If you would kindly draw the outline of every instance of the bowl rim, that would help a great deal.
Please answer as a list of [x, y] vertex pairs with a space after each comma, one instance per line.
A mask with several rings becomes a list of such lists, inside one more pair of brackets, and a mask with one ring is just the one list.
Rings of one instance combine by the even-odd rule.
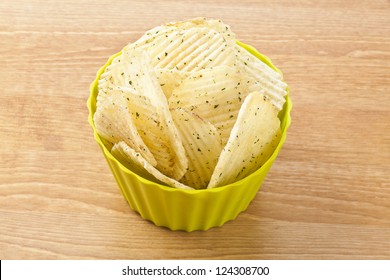
[[[107, 61], [97, 72], [94, 81], [90, 84], [89, 91], [89, 96], [87, 102], [87, 107], [89, 112], [88, 121], [93, 130], [94, 138], [103, 151], [106, 157], [115, 162], [123, 172], [127, 173], [134, 176], [143, 183], [149, 185], [153, 185], [164, 191], [186, 193], [190, 194], [215, 193], [221, 192], [227, 189], [236, 187], [238, 185], [243, 184], [254, 176], [262, 172], [266, 168], [273, 163], [286, 140], [287, 135], [287, 131], [291, 124], [291, 118], [292, 102], [290, 98], [290, 90], [288, 84], [286, 89], [287, 93], [285, 97], [286, 101], [281, 112], [284, 112], [284, 116], [281, 120], [282, 135], [280, 141], [270, 157], [261, 167], [249, 175], [238, 181], [219, 187], [208, 189], [181, 189], [168, 186], [152, 181], [141, 176], [126, 167], [112, 155], [98, 134], [93, 119], [94, 112], [93, 107], [95, 107], [97, 94], [94, 93], [101, 75], [104, 71], [111, 63], [114, 58], [122, 54], [122, 50], [110, 56]], [[245, 44], [237, 40], [237, 44], [242, 47], [277, 72], [283, 76], [283, 73], [272, 63], [271, 59], [257, 51], [253, 46]]]

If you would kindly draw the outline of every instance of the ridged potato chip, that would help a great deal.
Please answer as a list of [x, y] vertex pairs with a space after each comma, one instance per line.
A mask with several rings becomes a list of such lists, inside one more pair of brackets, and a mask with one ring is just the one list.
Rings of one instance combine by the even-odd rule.
[[235, 35], [231, 30], [230, 26], [222, 22], [221, 20], [217, 19], [207, 19], [203, 17], [199, 17], [191, 19], [184, 21], [180, 21], [168, 23], [166, 25], [167, 28], [173, 27], [183, 29], [188, 29], [194, 27], [205, 27], [209, 29], [213, 29], [221, 34], [226, 38], [230, 37], [235, 38]]
[[173, 69], [183, 71], [191, 72], [220, 65], [228, 65], [232, 66], [236, 63], [236, 59], [234, 51], [235, 41], [235, 37], [228, 26], [219, 21], [207, 21], [201, 18], [192, 21], [172, 23], [165, 26], [155, 28], [148, 32], [136, 42], [126, 46], [124, 50], [137, 49], [141, 49], [146, 50], [152, 59], [152, 63], [155, 68]]
[[183, 81], [178, 87], [174, 89], [168, 101], [170, 108], [183, 108], [196, 114], [213, 124], [219, 131], [221, 135], [223, 144], [226, 144], [240, 108], [247, 93], [247, 89], [240, 73], [234, 68], [227, 66], [218, 66], [193, 73]]
[[222, 142], [217, 129], [211, 123], [206, 121], [197, 115], [180, 108], [171, 110], [172, 115], [181, 137], [188, 160], [188, 170], [180, 180], [183, 183], [196, 189], [201, 189], [206, 188], [213, 172], [222, 148]]
[[134, 172], [143, 177], [155, 182], [167, 184], [169, 186], [184, 189], [193, 189], [165, 175], [153, 166], [139, 153], [138, 153], [133, 149], [129, 147], [126, 143], [122, 142], [117, 142], [112, 148], [111, 153], [126, 166], [130, 168]]
[[182, 82], [185, 79], [189, 76], [189, 72], [180, 71], [173, 69], [165, 69], [159, 68], [161, 69], [156, 69], [156, 73], [158, 81], [167, 99], [171, 96], [173, 90], [179, 86]]
[[137, 129], [131, 116], [131, 114], [128, 109], [128, 104], [121, 92], [112, 93], [110, 96], [106, 97], [98, 102], [97, 109], [94, 116], [94, 120], [96, 128], [100, 136], [112, 143], [123, 141], [137, 152], [141, 154], [151, 165], [156, 166], [157, 162], [150, 150], [144, 142]]
[[271, 102], [275, 105], [278, 110], [282, 109], [285, 102], [285, 96], [287, 93], [287, 85], [283, 82], [282, 77], [280, 74], [272, 69], [267, 65], [255, 57], [239, 45], [235, 45], [235, 49], [237, 60], [237, 67], [241, 70], [242, 74], [247, 76], [248, 84], [248, 89], [250, 92], [255, 91], [260, 91], [265, 95], [270, 98]]
[[212, 188], [232, 183], [245, 177], [261, 167], [275, 149], [279, 141], [280, 133], [280, 122], [277, 117], [278, 111], [267, 97], [257, 92], [252, 92], [245, 100], [240, 110], [235, 124], [231, 132], [230, 138], [222, 151], [217, 164], [210, 181], [208, 188]]

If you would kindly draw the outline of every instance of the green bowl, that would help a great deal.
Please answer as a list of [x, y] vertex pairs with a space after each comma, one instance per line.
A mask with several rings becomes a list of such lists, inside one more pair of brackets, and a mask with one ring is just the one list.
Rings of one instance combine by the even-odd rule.
[[[288, 94], [283, 108], [278, 117], [280, 118], [282, 135], [279, 144], [267, 162], [255, 172], [241, 180], [231, 184], [211, 189], [191, 190], [177, 189], [154, 182], [142, 177], [123, 165], [111, 154], [104, 141], [98, 134], [93, 120], [93, 116], [96, 110], [96, 100], [98, 92], [98, 81], [107, 66], [111, 64], [112, 60], [122, 53], [117, 53], [110, 57], [106, 64], [97, 72], [96, 78], [90, 86], [90, 94], [87, 104], [89, 111], [88, 120], [93, 130], [95, 140], [100, 147], [122, 193], [132, 209], [139, 213], [141, 217], [152, 222], [158, 226], [163, 226], [173, 230], [182, 230], [186, 231], [203, 230], [220, 226], [230, 220], [234, 220], [240, 212], [244, 211], [254, 198], [286, 139], [286, 134], [291, 122], [290, 112], [293, 105]], [[258, 52], [253, 47], [237, 42], [241, 46], [278, 72], [282, 74], [272, 63], [270, 59]]]

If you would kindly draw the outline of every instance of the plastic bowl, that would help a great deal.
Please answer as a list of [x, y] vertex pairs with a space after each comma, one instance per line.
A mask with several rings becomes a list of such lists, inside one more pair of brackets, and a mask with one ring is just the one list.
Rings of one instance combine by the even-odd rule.
[[[262, 167], [247, 177], [234, 183], [216, 188], [200, 190], [189, 190], [177, 189], [154, 182], [140, 176], [120, 163], [110, 152], [106, 146], [106, 142], [98, 135], [93, 120], [93, 116], [96, 110], [96, 99], [98, 92], [98, 81], [100, 76], [115, 57], [121, 54], [120, 52], [110, 57], [106, 64], [97, 72], [96, 78], [90, 86], [90, 94], [87, 104], [89, 111], [88, 120], [93, 130], [95, 140], [100, 147], [122, 193], [132, 209], [139, 213], [141, 217], [152, 222], [158, 226], [163, 226], [173, 230], [182, 230], [186, 231], [203, 230], [220, 226], [230, 220], [234, 220], [240, 212], [244, 211], [255, 197], [261, 185], [286, 139], [286, 134], [291, 122], [290, 112], [293, 105], [288, 94], [283, 108], [279, 115], [282, 134], [280, 142], [272, 155]], [[256, 51], [253, 47], [237, 42], [241, 46], [278, 72], [282, 73], [272, 63], [270, 59]]]

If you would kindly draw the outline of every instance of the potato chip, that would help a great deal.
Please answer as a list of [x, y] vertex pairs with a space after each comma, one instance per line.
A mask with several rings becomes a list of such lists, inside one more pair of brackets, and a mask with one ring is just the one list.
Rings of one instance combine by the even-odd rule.
[[122, 87], [130, 88], [134, 91], [134, 87], [130, 87], [128, 83], [126, 83], [122, 68], [120, 64], [120, 60], [122, 59], [122, 55], [114, 58], [111, 64], [105, 70], [101, 75], [98, 84], [99, 94], [97, 98], [98, 103], [103, 98], [110, 94], [113, 88]]
[[177, 28], [175, 27], [168, 27], [167, 25], [163, 25], [161, 26], [157, 26], [149, 30], [136, 41], [132, 43], [131, 43], [124, 47], [124, 50], [134, 49], [135, 48], [139, 49], [139, 48], [148, 44], [153, 44], [153, 41], [161, 36], [164, 36], [171, 33], [172, 32]]
[[137, 152], [141, 154], [151, 165], [156, 166], [157, 164], [156, 160], [138, 132], [131, 116], [128, 110], [126, 101], [120, 93], [113, 93], [109, 96], [99, 102], [94, 117], [94, 121], [98, 134], [105, 139], [112, 143], [123, 141]]
[[111, 153], [123, 164], [131, 170], [137, 174], [145, 178], [158, 183], [162, 183], [167, 185], [173, 187], [184, 189], [193, 189], [165, 175], [153, 166], [139, 153], [138, 153], [133, 149], [129, 147], [125, 142], [119, 142], [112, 147]]
[[235, 38], [235, 35], [231, 30], [230, 26], [217, 19], [207, 19], [203, 17], [198, 17], [189, 20], [183, 21], [172, 22], [167, 24], [166, 25], [167, 28], [174, 27], [180, 29], [187, 29], [195, 27], [204, 27], [215, 30], [227, 38], [230, 37]]
[[[138, 49], [142, 49], [147, 51], [152, 59], [152, 63], [155, 68], [175, 69], [182, 71], [195, 71], [219, 65], [234, 65], [236, 58], [234, 53], [235, 37], [226, 26], [215, 21], [214, 23], [201, 24], [189, 23], [175, 23], [170, 26], [160, 27], [151, 31], [146, 33], [140, 40], [132, 44], [126, 46], [125, 50]], [[224, 34], [218, 31], [222, 29], [226, 30]]]
[[223, 146], [218, 131], [213, 125], [195, 114], [179, 108], [171, 110], [171, 114], [180, 134], [188, 160], [188, 170], [180, 181], [185, 184], [196, 189], [201, 189], [206, 188], [208, 184], [214, 169]]
[[[161, 172], [172, 175], [173, 170], [172, 167], [175, 162], [175, 153], [172, 146], [171, 141], [168, 137], [167, 127], [163, 124], [167, 122], [166, 121], [161, 113], [152, 105], [152, 101], [146, 96], [136, 93], [127, 92], [125, 96], [127, 101], [127, 106], [138, 132], [146, 145], [152, 153], [158, 164], [157, 164], [156, 168], [160, 170]], [[179, 158], [185, 158], [184, 149]], [[183, 171], [182, 174], [177, 176], [181, 177], [184, 173]]]
[[133, 51], [126, 51], [117, 59], [117, 63], [112, 64], [102, 79], [106, 80], [108, 85], [112, 79], [120, 86], [113, 87], [109, 86], [99, 93], [98, 101], [105, 96], [109, 96], [113, 91], [120, 89], [123, 96], [127, 101], [126, 107], [129, 111], [130, 115], [141, 138], [153, 155], [157, 162], [156, 168], [166, 175], [179, 180], [187, 170], [187, 160], [185, 156], [185, 152], [176, 128], [173, 124], [172, 118], [169, 111], [168, 104], [149, 59], [145, 52], [131, 50]]
[[281, 110], [285, 101], [285, 96], [287, 93], [287, 85], [283, 82], [282, 77], [280, 74], [272, 69], [267, 65], [255, 57], [246, 50], [240, 46], [236, 44], [235, 49], [237, 57], [237, 66], [243, 74], [247, 74], [248, 86], [250, 92], [255, 91], [260, 91], [265, 95], [270, 98], [271, 102], [280, 110]]
[[232, 183], [247, 176], [262, 166], [275, 149], [279, 141], [280, 133], [280, 122], [277, 116], [278, 111], [267, 97], [257, 92], [252, 92], [245, 100], [241, 108], [227, 144], [222, 151], [215, 169], [212, 175], [208, 188], [212, 188]]
[[156, 73], [158, 81], [167, 99], [171, 96], [173, 90], [179, 86], [182, 82], [185, 79], [189, 76], [189, 72], [180, 71], [173, 69], [165, 69], [159, 68], [161, 69], [156, 69]]
[[186, 79], [173, 91], [171, 96], [168, 101], [170, 108], [183, 108], [196, 114], [213, 124], [220, 132], [222, 139], [223, 145], [225, 145], [229, 136], [243, 101], [247, 94], [246, 86], [243, 82], [240, 73], [234, 68], [227, 66], [219, 66], [214, 68], [206, 69], [193, 73]]
[[153, 61], [154, 66], [158, 68], [176, 69], [183, 71], [195, 71], [214, 66], [223, 64], [232, 65], [235, 60], [234, 53], [230, 46], [235, 42], [227, 42], [226, 40], [221, 34], [214, 30], [206, 28], [192, 28], [184, 31], [178, 31], [172, 34], [172, 38], [170, 44], [165, 44], [157, 42], [154, 46], [148, 49], [151, 56], [155, 58]]

